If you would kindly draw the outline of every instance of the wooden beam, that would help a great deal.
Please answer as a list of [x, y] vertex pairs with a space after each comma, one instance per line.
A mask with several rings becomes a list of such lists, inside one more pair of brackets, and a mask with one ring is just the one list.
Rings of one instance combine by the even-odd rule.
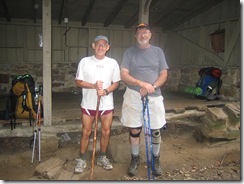
[[[125, 24], [125, 28], [129, 28], [138, 22], [139, 7], [138, 9], [131, 17]], [[150, 7], [154, 6], [159, 0], [152, 0], [151, 5], [150, 3]]]
[[129, 0], [120, 0], [117, 4], [116, 6], [106, 19], [104, 23], [104, 27], [105, 27], [109, 26], [114, 19], [116, 17], [123, 7], [123, 5]]
[[62, 16], [64, 7], [65, 0], [63, 0], [62, 3], [60, 11], [58, 24], [61, 24], [62, 20]]
[[125, 24], [125, 28], [129, 28], [137, 22], [135, 21], [138, 21], [139, 8], [131, 17]]
[[9, 13], [8, 8], [6, 4], [6, 1], [4, 0], [2, 0], [2, 2], [5, 12], [5, 16], [7, 21], [10, 22], [11, 20]]
[[180, 42], [185, 44], [187, 46], [194, 49], [195, 50], [196, 50], [204, 56], [205, 56], [211, 59], [217, 64], [223, 64], [224, 60], [215, 53], [212, 53], [214, 52], [208, 50], [208, 49], [201, 46], [192, 41], [185, 37], [184, 37], [176, 32], [170, 31], [165, 31], [166, 34], [171, 37], [171, 36], [177, 38]]
[[139, 10], [139, 23], [143, 22], [144, 23], [148, 23], [149, 21], [149, 8], [152, 1], [153, 0], [140, 0], [139, 7], [140, 7]]
[[149, 8], [151, 4], [152, 0], [146, 0], [144, 8], [144, 12], [150, 11], [149, 10]]
[[159, 0], [152, 0], [151, 5], [150, 3], [150, 7], [154, 6]]
[[226, 67], [226, 66], [229, 61], [229, 59], [234, 48], [239, 36], [240, 36], [240, 26], [239, 28], [240, 24], [238, 20], [238, 24], [237, 22], [235, 26], [232, 30], [233, 30], [233, 33], [231, 35], [230, 40], [227, 45], [227, 40], [225, 43], [226, 46], [225, 47], [224, 64], [225, 62], [224, 66]]
[[223, 1], [224, 0], [214, 0], [216, 1], [210, 0], [204, 0], [203, 3], [204, 4], [197, 4], [199, 5], [193, 8], [195, 9], [192, 9], [185, 15], [176, 20], [171, 22], [170, 24], [164, 26], [165, 29], [171, 29], [193, 18], [214, 6], [219, 3]]
[[94, 5], [96, 1], [97, 0], [91, 0], [88, 6], [88, 8], [87, 8], [83, 18], [82, 19], [82, 23], [83, 27], [87, 22], [87, 19], [89, 16]]
[[43, 25], [43, 104], [44, 122], [44, 126], [51, 125], [52, 125], [52, 80], [51, 82], [52, 76], [51, 70], [52, 68], [51, 55], [52, 51], [51, 46], [51, 26], [51, 0], [42, 0], [42, 12], [43, 10], [42, 16], [43, 22], [42, 27]]
[[171, 5], [170, 3], [169, 6], [165, 8], [166, 10], [166, 12], [162, 15], [164, 16], [158, 17], [160, 18], [156, 20], [151, 24], [155, 25], [158, 25], [159, 24], [170, 15], [172, 14], [174, 10], [181, 7], [185, 2], [186, 1], [172, 1]]

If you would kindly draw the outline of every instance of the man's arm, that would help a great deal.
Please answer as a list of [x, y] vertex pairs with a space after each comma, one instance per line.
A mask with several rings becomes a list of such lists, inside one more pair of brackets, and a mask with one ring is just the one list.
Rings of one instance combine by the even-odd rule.
[[76, 86], [81, 88], [96, 89], [96, 83], [92, 83], [86, 82], [82, 80], [77, 80], [76, 78], [75, 82]]
[[119, 81], [117, 82], [115, 82], [111, 84], [108, 88], [104, 89], [105, 95], [106, 95], [116, 90], [119, 86]]
[[158, 78], [153, 84], [155, 86], [157, 87], [155, 88], [160, 88], [165, 85], [166, 82], [168, 78], [168, 70], [167, 69], [163, 69], [160, 73], [159, 77]]
[[137, 79], [133, 77], [129, 74], [129, 70], [124, 68], [121, 68], [121, 73], [120, 71], [121, 78], [124, 82], [130, 85], [139, 86], [140, 81]]
[[133, 77], [129, 74], [129, 70], [124, 68], [121, 68], [121, 79], [126, 83], [130, 85], [138, 86], [142, 89], [143, 93], [141, 93], [141, 95], [145, 95], [146, 93], [151, 94], [149, 93], [154, 93], [155, 91], [154, 86], [153, 88], [152, 84], [142, 81]]

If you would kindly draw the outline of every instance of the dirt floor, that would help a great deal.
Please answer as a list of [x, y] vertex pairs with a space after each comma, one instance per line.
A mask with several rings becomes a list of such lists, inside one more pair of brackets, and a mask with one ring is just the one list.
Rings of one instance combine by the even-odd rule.
[[[166, 130], [162, 130], [162, 141], [160, 158], [163, 171], [163, 176], [153, 178], [160, 182], [189, 180], [194, 181], [227, 181], [233, 183], [233, 181], [241, 181], [241, 143], [240, 139], [230, 140], [208, 140], [203, 138], [199, 133], [199, 127], [198, 119], [181, 119], [168, 122]], [[88, 166], [81, 174], [73, 174], [79, 152], [80, 133], [76, 132], [68, 132], [69, 140], [65, 140], [62, 133], [59, 136], [59, 141], [56, 152], [41, 154], [41, 163], [38, 162], [37, 155], [35, 155], [34, 164], [31, 165], [32, 150], [30, 146], [31, 137], [4, 137], [0, 138], [0, 180], [11, 181], [20, 181], [25, 180], [32, 181], [59, 181], [63, 180], [70, 181], [88, 180], [91, 171], [92, 137], [89, 145], [87, 162]], [[106, 171], [99, 166], [95, 165], [94, 169], [93, 180], [100, 181], [112, 180], [115, 181], [129, 181], [133, 180], [142, 181], [148, 180], [147, 171], [145, 160], [145, 144], [141, 146], [141, 155], [142, 159], [138, 173], [134, 178], [127, 175], [127, 170], [130, 163], [130, 148], [128, 142], [128, 130], [122, 127], [112, 130], [108, 153], [114, 168], [110, 171]], [[80, 112], [78, 100], [80, 96], [69, 93], [67, 94], [57, 94], [53, 95], [54, 101], [53, 119], [57, 121], [65, 119], [72, 121], [76, 120], [80, 121]], [[210, 105], [213, 103], [223, 103], [223, 101], [218, 101], [208, 102], [194, 99], [189, 95], [180, 96], [173, 93], [166, 93], [166, 111], [176, 108], [181, 108], [190, 107], [194, 105]], [[61, 167], [55, 175], [45, 177], [45, 173], [38, 173], [37, 168], [39, 165], [57, 158], [64, 161]], [[115, 116], [119, 117], [122, 99], [122, 93], [117, 93], [117, 98], [115, 98]], [[145, 141], [143, 137], [142, 143]]]
[[[224, 140], [208, 140], [199, 138], [196, 125], [193, 120], [192, 126], [187, 125], [182, 122], [177, 121], [169, 124], [166, 130], [162, 130], [162, 138], [163, 142], [161, 148], [161, 156], [160, 158], [163, 171], [163, 175], [153, 179], [164, 181], [194, 180], [197, 181], [216, 180], [241, 181], [240, 139], [228, 141]], [[0, 138], [0, 179], [13, 181], [18, 180], [51, 180], [42, 176], [35, 172], [35, 168], [40, 164], [35, 156], [34, 166], [31, 166], [31, 157], [32, 151], [30, 147], [30, 138]], [[127, 130], [122, 128], [111, 132], [111, 138], [109, 148], [109, 157], [114, 167], [112, 171], [106, 171], [95, 164], [93, 178], [100, 181], [107, 180], [127, 181], [130, 180], [148, 180], [146, 163], [142, 160], [138, 173], [136, 177], [129, 177], [126, 172], [130, 162], [130, 153], [128, 146], [128, 134]], [[60, 134], [59, 147], [55, 153], [42, 155], [41, 163], [53, 157], [58, 158], [65, 159], [63, 166], [59, 173], [52, 180], [87, 180], [90, 174], [91, 164], [91, 151], [88, 151], [88, 168], [81, 174], [74, 174], [73, 171], [76, 164], [76, 160], [79, 150], [79, 145], [80, 133], [68, 133], [70, 140], [65, 141]], [[118, 142], [120, 146], [127, 148], [122, 151], [120, 157], [121, 159], [116, 161], [113, 157], [115, 146]], [[92, 146], [92, 140], [89, 145]]]

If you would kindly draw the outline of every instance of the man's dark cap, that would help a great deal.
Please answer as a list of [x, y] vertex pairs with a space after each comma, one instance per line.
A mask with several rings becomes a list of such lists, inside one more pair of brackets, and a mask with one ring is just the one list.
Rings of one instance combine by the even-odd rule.
[[137, 26], [135, 31], [139, 30], [137, 29], [142, 29], [143, 28], [147, 29], [151, 31], [150, 26], [149, 25], [145, 23], [142, 23]]

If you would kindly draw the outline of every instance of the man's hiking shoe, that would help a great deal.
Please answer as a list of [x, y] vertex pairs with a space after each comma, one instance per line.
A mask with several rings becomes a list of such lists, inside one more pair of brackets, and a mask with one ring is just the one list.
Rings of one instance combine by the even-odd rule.
[[86, 160], [78, 159], [76, 159], [77, 163], [77, 164], [75, 168], [75, 173], [82, 173], [85, 168], [87, 167]]
[[162, 170], [160, 164], [160, 162], [159, 157], [161, 156], [153, 156], [154, 160], [154, 168], [153, 175], [158, 176], [162, 175]]
[[131, 161], [127, 174], [130, 176], [135, 176], [137, 173], [138, 167], [140, 163], [140, 156], [138, 155], [133, 155], [132, 153], [131, 158], [132, 156]]
[[97, 165], [102, 166], [105, 170], [109, 170], [113, 169], [113, 168], [112, 164], [111, 164], [106, 156], [99, 156], [97, 160]]

